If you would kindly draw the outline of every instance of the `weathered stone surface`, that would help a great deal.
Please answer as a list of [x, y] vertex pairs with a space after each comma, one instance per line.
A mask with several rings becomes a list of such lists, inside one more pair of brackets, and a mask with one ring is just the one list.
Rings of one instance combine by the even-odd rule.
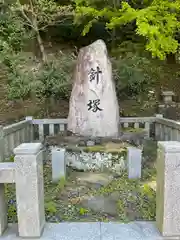
[[61, 178], [65, 178], [66, 176], [66, 170], [65, 153], [65, 149], [63, 148], [53, 148], [52, 151], [52, 181], [54, 182], [58, 182]]
[[77, 175], [77, 179], [79, 183], [84, 184], [82, 183], [87, 183], [95, 185], [106, 186], [113, 180], [113, 177], [111, 175], [103, 173], [80, 173]]
[[129, 179], [137, 178], [141, 178], [142, 158], [142, 150], [134, 147], [128, 147], [128, 157], [127, 155], [128, 163], [128, 175]]
[[16, 190], [17, 209], [18, 221], [18, 229], [20, 237], [40, 237], [44, 227], [45, 222], [44, 199], [44, 190], [43, 167], [43, 151], [41, 151], [42, 145], [37, 143], [32, 143], [22, 144], [15, 149], [14, 150], [15, 155], [16, 153], [15, 160], [15, 164], [16, 168], [15, 172]]
[[112, 216], [116, 216], [117, 214], [117, 204], [116, 200], [113, 199], [115, 198], [101, 196], [98, 196], [94, 197], [90, 197], [87, 199], [82, 201], [82, 203], [81, 203], [84, 207], [89, 208], [96, 212], [106, 213]]
[[0, 237], [6, 229], [7, 227], [8, 222], [7, 219], [7, 207], [5, 195], [5, 191], [4, 184], [0, 184]]
[[115, 86], [112, 77], [112, 68], [111, 63], [108, 57], [107, 49], [105, 43], [101, 40], [99, 40], [88, 46], [81, 49], [78, 58], [74, 76], [74, 83], [71, 95], [70, 101], [68, 121], [68, 130], [80, 135], [87, 136], [98, 136], [102, 137], [113, 136], [118, 136], [119, 128], [119, 110], [118, 103], [116, 95]]
[[159, 142], [158, 145], [157, 169], [157, 181], [156, 204], [156, 223], [158, 228], [163, 236], [168, 237], [173, 236], [171, 237], [180, 236], [180, 183], [179, 179], [180, 173], [180, 142], [172, 141], [165, 142]]
[[15, 164], [10, 162], [3, 162], [5, 163], [1, 163], [0, 166], [0, 183], [15, 183]]

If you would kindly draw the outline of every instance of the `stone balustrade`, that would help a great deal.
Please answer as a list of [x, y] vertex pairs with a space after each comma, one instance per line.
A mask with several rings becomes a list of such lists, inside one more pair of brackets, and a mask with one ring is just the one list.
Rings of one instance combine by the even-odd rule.
[[4, 158], [9, 157], [12, 153], [13, 155], [13, 149], [22, 143], [29, 142], [33, 141], [34, 137], [33, 132], [33, 125], [31, 124], [32, 118], [33, 117], [26, 117], [26, 119], [17, 123], [7, 126], [4, 127], [0, 126], [0, 162], [2, 162]]
[[[46, 136], [53, 136], [61, 132], [67, 131], [67, 119], [33, 119], [33, 117], [26, 117], [26, 119], [17, 123], [4, 127], [0, 126], [0, 162], [3, 162], [4, 157], [8, 157], [13, 154], [13, 149], [22, 143], [27, 142], [31, 142], [38, 141], [43, 142]], [[180, 122], [175, 121], [168, 119], [163, 118], [163, 115], [158, 114], [154, 117], [124, 117], [120, 118], [120, 127], [125, 128], [143, 128], [147, 133], [147, 137], [151, 136], [151, 131], [155, 125], [155, 140], [162, 141], [180, 141]]]
[[180, 141], [180, 122], [175, 121], [173, 120], [167, 119], [160, 117], [156, 117], [155, 126], [155, 139], [159, 141]]
[[43, 152], [41, 143], [23, 143], [14, 149], [15, 159], [14, 163], [0, 163], [0, 234], [1, 236], [7, 227], [7, 204], [5, 198], [5, 190], [4, 183], [16, 183], [16, 198], [17, 206], [18, 228], [18, 233], [20, 237], [30, 238], [36, 237], [40, 237], [44, 227], [45, 221], [44, 198], [44, 191], [43, 168]]

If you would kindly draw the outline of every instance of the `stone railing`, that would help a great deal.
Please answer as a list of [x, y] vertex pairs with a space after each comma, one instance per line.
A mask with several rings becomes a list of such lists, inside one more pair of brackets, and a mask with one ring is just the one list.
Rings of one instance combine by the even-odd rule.
[[148, 134], [149, 137], [150, 135], [150, 133], [151, 125], [155, 122], [156, 118], [154, 117], [122, 117], [124, 118], [120, 118], [120, 123], [121, 127], [126, 128], [130, 128], [128, 127], [136, 129], [137, 128], [142, 128], [146, 130]]
[[[44, 136], [48, 134], [47, 133], [52, 136], [58, 133], [59, 132], [63, 132], [67, 130], [67, 119], [33, 119], [32, 122], [38, 133], [38, 135], [37, 139], [40, 140], [44, 140]], [[129, 127], [134, 128], [138, 128], [140, 127], [146, 129], [149, 133], [150, 128], [150, 124], [154, 122], [155, 121], [155, 117], [129, 117], [125, 118], [120, 118], [120, 123], [121, 127], [127, 128]], [[47, 126], [48, 124], [48, 128]]]
[[67, 130], [67, 119], [34, 119], [33, 118], [32, 123], [34, 127], [38, 133], [37, 139], [43, 141], [45, 136], [46, 135], [53, 136], [60, 132], [63, 132]]
[[[2, 161], [4, 157], [7, 157], [11, 155], [14, 148], [20, 144], [26, 142], [40, 141], [42, 142], [46, 136], [50, 135], [53, 136], [60, 132], [64, 133], [63, 132], [67, 130], [67, 119], [34, 119], [31, 117], [26, 117], [26, 120], [4, 127], [4, 128], [0, 127], [0, 161]], [[150, 137], [150, 131], [154, 128], [155, 135], [155, 139], [159, 141], [169, 141], [167, 140], [176, 141], [180, 141], [180, 123], [169, 119], [165, 119], [162, 115], [157, 115], [154, 117], [126, 117], [120, 118], [120, 126], [124, 128], [144, 128], [147, 132]]]
[[0, 161], [3, 161], [3, 157], [7, 157], [13, 153], [13, 149], [22, 143], [29, 142], [33, 141], [34, 139], [33, 132], [32, 117], [27, 117], [26, 119], [17, 123], [11, 124], [13, 125], [5, 126], [4, 129], [1, 125], [0, 130]]
[[167, 119], [161, 117], [157, 117], [155, 121], [155, 136], [156, 140], [161, 141], [180, 141], [180, 122], [178, 122], [173, 120]]

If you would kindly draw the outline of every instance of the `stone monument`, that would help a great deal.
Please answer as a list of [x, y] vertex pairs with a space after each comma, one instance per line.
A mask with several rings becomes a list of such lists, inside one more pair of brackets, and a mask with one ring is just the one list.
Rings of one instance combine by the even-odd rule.
[[76, 134], [84, 136], [103, 137], [117, 137], [119, 132], [119, 108], [116, 94], [115, 85], [113, 81], [112, 74], [112, 68], [111, 63], [108, 56], [107, 49], [105, 44], [103, 40], [98, 40], [90, 45], [80, 49], [75, 70], [73, 87], [71, 95], [69, 107], [68, 126], [68, 130]]

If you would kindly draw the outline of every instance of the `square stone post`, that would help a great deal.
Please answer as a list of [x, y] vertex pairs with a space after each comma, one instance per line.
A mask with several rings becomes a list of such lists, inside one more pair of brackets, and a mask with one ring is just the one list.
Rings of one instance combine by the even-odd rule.
[[29, 125], [28, 129], [26, 129], [29, 136], [27, 137], [29, 137], [29, 141], [32, 142], [34, 139], [34, 130], [32, 122], [33, 121], [33, 117], [32, 116], [28, 116], [27, 115], [26, 120], [30, 121], [30, 125]]
[[128, 171], [128, 178], [130, 179], [134, 179], [141, 178], [141, 173], [142, 157], [142, 150], [134, 147], [129, 147], [127, 148], [128, 152], [127, 155]]
[[3, 162], [4, 160], [4, 139], [3, 126], [0, 125], [0, 162]]
[[61, 148], [52, 148], [51, 155], [52, 153], [52, 181], [54, 182], [58, 182], [63, 176], [65, 179], [66, 174], [66, 170], [65, 153], [65, 149]]
[[43, 168], [43, 154], [42, 147], [41, 143], [23, 143], [14, 149], [16, 169], [15, 168], [16, 190], [17, 209], [18, 221], [18, 228], [20, 237], [40, 237], [44, 227], [45, 221], [44, 198], [44, 191]]
[[159, 230], [164, 237], [171, 237], [180, 236], [180, 142], [172, 141], [165, 142], [158, 142], [157, 170], [157, 181], [156, 204], [156, 224]]
[[7, 206], [5, 196], [5, 188], [3, 183], [0, 183], [0, 237], [6, 229], [7, 227], [8, 222], [7, 221]]

